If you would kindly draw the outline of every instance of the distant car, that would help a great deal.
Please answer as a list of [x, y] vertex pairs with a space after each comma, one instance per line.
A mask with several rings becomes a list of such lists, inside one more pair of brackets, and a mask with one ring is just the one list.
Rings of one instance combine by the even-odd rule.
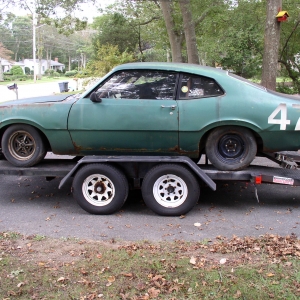
[[197, 161], [204, 152], [212, 164], [220, 170], [237, 170], [247, 167], [259, 152], [274, 152], [282, 150], [298, 150], [300, 145], [300, 98], [273, 92], [226, 71], [197, 65], [173, 63], [162, 63], [136, 63], [126, 64], [116, 67], [89, 90], [80, 95], [66, 96], [62, 95], [3, 102], [0, 106], [0, 134], [2, 151], [7, 160], [16, 166], [23, 167], [33, 166], [43, 159], [48, 150], [56, 154], [81, 156], [88, 155], [185, 155]]

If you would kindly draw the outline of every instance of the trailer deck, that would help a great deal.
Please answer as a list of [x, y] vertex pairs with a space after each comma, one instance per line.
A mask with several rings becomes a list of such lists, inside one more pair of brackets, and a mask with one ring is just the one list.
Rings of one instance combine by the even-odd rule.
[[[206, 163], [197, 164], [198, 167], [214, 181], [222, 180], [223, 181], [229, 181], [233, 180], [240, 181], [251, 181], [258, 184], [263, 183], [285, 184], [295, 186], [300, 186], [300, 169], [288, 169], [280, 167], [252, 165], [243, 170], [237, 171], [222, 171], [218, 170], [211, 165]], [[5, 160], [0, 160], [0, 175], [29, 176], [59, 177], [63, 178], [69, 174], [78, 162], [78, 158], [70, 159], [63, 159], [47, 158], [37, 165], [33, 167], [25, 168], [15, 167]], [[100, 162], [115, 162], [119, 163], [126, 162], [147, 162], [151, 161], [151, 157], [134, 156], [130, 157], [126, 156], [97, 156], [93, 157], [83, 157], [83, 163]], [[296, 152], [284, 152], [284, 153], [286, 159], [286, 155], [294, 161], [300, 161], [300, 155]], [[175, 161], [174, 157], [170, 158], [166, 157], [155, 157], [155, 161], [166, 162]], [[182, 157], [179, 157], [179, 162], [183, 162]]]

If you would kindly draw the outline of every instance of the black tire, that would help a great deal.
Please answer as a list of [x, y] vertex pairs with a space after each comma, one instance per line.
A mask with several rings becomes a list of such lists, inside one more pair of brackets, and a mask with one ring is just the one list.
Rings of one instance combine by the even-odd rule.
[[256, 155], [257, 151], [257, 145], [254, 136], [250, 130], [246, 128], [233, 126], [223, 126], [225, 127], [220, 127], [213, 130], [208, 137], [206, 144], [206, 154], [211, 163], [218, 169], [227, 171], [236, 170], [240, 170], [248, 166], [252, 162]]
[[3, 135], [1, 143], [3, 153], [7, 160], [15, 166], [20, 167], [29, 167], [34, 165], [40, 162], [45, 156], [47, 151], [43, 140], [39, 132], [33, 127], [29, 125], [17, 124], [18, 125], [13, 125], [7, 128]]
[[[176, 216], [185, 214], [191, 210], [196, 204], [200, 195], [200, 187], [194, 175], [188, 169], [181, 165], [175, 164], [162, 164], [152, 168], [146, 175], [144, 178], [142, 186], [142, 193], [144, 201], [149, 208], [159, 215], [170, 216]], [[168, 194], [163, 190], [168, 190]]]
[[73, 195], [80, 207], [92, 214], [111, 214], [119, 210], [125, 202], [127, 198], [129, 189], [127, 180], [124, 174], [113, 166], [106, 164], [89, 164], [82, 167], [76, 174], [74, 178], [72, 187]]

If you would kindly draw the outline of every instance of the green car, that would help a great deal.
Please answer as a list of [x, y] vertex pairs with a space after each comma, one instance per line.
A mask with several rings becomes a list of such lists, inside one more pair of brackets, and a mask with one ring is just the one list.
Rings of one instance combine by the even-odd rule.
[[189, 64], [152, 62], [154, 63], [134, 63], [121, 65], [115, 68], [89, 90], [80, 95], [72, 95], [67, 97], [63, 95], [42, 97], [5, 102], [0, 105], [0, 126], [1, 150], [7, 160], [16, 166], [23, 167], [33, 166], [42, 160], [48, 151], [61, 155], [83, 156], [88, 155], [150, 155], [187, 156], [197, 161], [204, 152], [212, 164], [220, 170], [237, 170], [247, 167], [258, 153], [298, 150], [300, 145], [300, 98], [273, 92], [233, 74], [219, 69]]

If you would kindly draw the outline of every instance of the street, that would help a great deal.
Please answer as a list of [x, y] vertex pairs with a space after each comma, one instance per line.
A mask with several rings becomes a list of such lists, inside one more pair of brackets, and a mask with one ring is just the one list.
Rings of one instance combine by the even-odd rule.
[[232, 237], [234, 235], [241, 236], [259, 236], [267, 233], [285, 236], [293, 233], [299, 236], [300, 232], [300, 187], [264, 184], [257, 186], [259, 204], [256, 199], [254, 186], [249, 183], [241, 182], [219, 182], [215, 193], [205, 186], [201, 189], [199, 202], [194, 209], [185, 216], [179, 217], [164, 217], [156, 215], [144, 205], [140, 191], [131, 191], [128, 199], [121, 211], [115, 214], [106, 216], [90, 215], [80, 208], [71, 195], [71, 186], [65, 186], [62, 190], [57, 189], [61, 179], [57, 178], [49, 182], [42, 177], [30, 177], [2, 176], [0, 186], [0, 232], [13, 231], [26, 235], [33, 235], [70, 238], [105, 240], [118, 239], [131, 241], [138, 240], [160, 241], [165, 240], [179, 240], [196, 241], [213, 239], [218, 236]]
[[[48, 96], [60, 93], [59, 82], [68, 82], [68, 88], [73, 91], [76, 87], [76, 83], [73, 79], [67, 80], [66, 78], [62, 78], [61, 80], [55, 82], [30, 84], [18, 84], [17, 82], [18, 88], [18, 98], [21, 99], [30, 97], [47, 96]], [[16, 100], [16, 94], [13, 90], [9, 90], [6, 85], [0, 85], [0, 102], [11, 100]]]

